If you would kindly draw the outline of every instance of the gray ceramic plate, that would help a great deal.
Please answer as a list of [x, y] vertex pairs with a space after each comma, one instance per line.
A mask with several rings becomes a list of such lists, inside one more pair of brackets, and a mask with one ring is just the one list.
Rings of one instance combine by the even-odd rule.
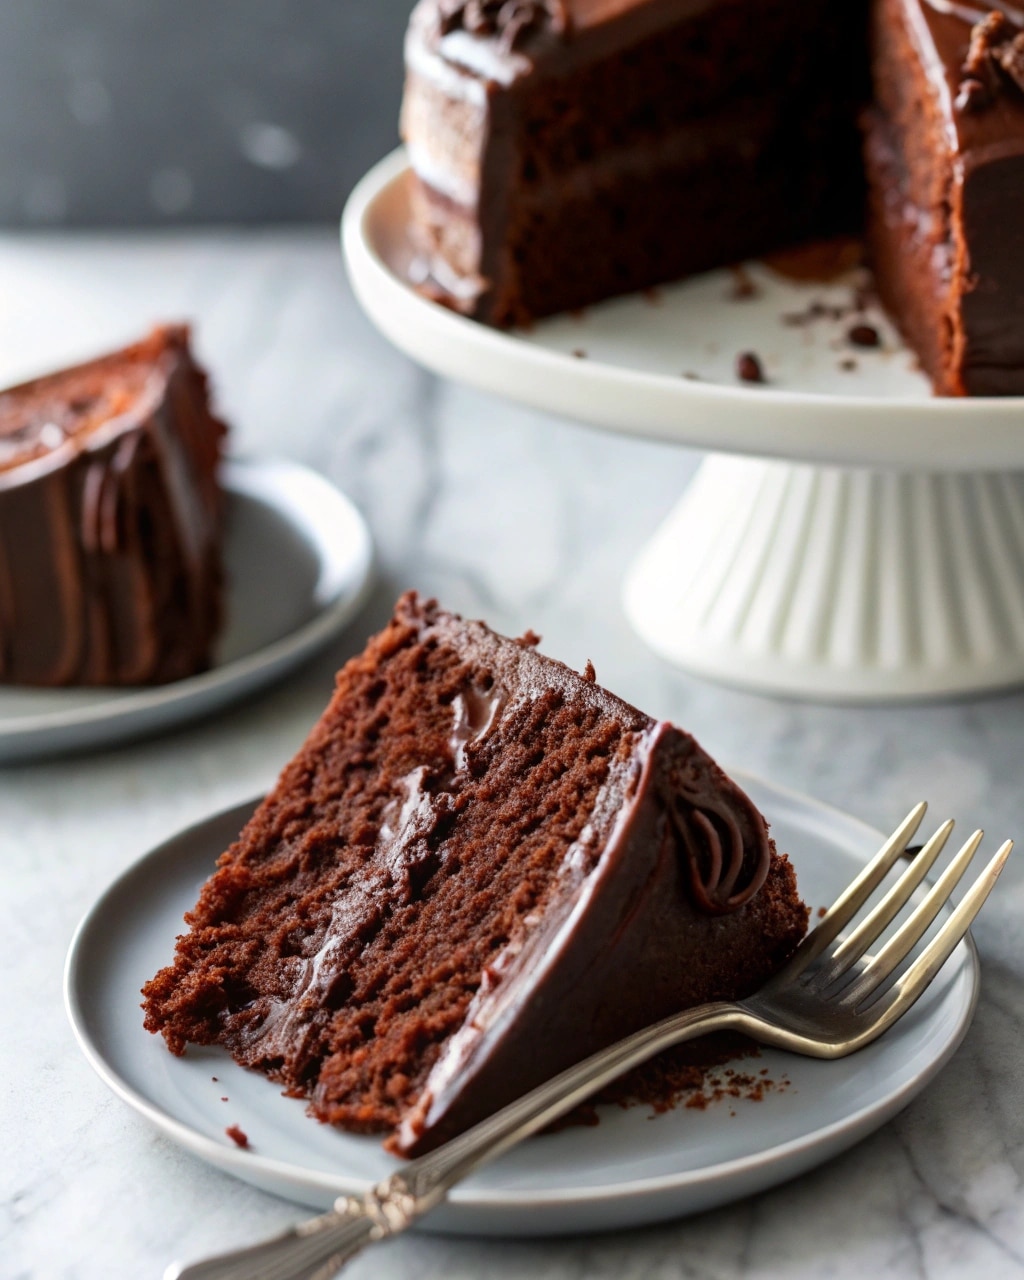
[[209, 713], [281, 677], [321, 647], [350, 620], [366, 596], [372, 568], [372, 543], [366, 524], [350, 502], [318, 474], [285, 460], [229, 460], [224, 469], [224, 482], [227, 495], [226, 562], [228, 589], [226, 626], [212, 670], [196, 677], [152, 688], [41, 690], [0, 686], [0, 764], [98, 746], [150, 734]]
[[[599, 1125], [533, 1138], [466, 1182], [426, 1223], [426, 1230], [481, 1234], [535, 1235], [615, 1229], [700, 1211], [765, 1189], [833, 1157], [890, 1119], [932, 1079], [958, 1046], [970, 1022], [978, 992], [979, 968], [972, 945], [963, 943], [920, 1003], [890, 1032], [861, 1053], [832, 1064], [768, 1051], [745, 1070], [766, 1071], [776, 1086], [760, 1101], [728, 1099], [701, 1110], [683, 1108], [652, 1117], [646, 1108], [606, 1109]], [[206, 820], [150, 852], [108, 889], [79, 927], [69, 954], [64, 985], [67, 1007], [77, 1038], [90, 1063], [111, 1088], [167, 1136], [211, 1164], [271, 1192], [313, 1207], [326, 1207], [338, 1194], [364, 1190], [398, 1166], [374, 1138], [348, 1135], [309, 1120], [300, 1101], [283, 1097], [275, 1085], [236, 1066], [219, 1050], [192, 1050], [178, 1059], [142, 1027], [139, 989], [171, 957], [184, 912], [194, 904], [201, 884], [254, 807], [252, 802]], [[879, 833], [834, 810], [749, 778], [742, 781], [771, 822], [778, 845], [792, 856], [805, 900], [814, 907], [831, 902], [882, 841]], [[228, 1126], [239, 1125], [252, 1145], [241, 1151], [225, 1134]]]

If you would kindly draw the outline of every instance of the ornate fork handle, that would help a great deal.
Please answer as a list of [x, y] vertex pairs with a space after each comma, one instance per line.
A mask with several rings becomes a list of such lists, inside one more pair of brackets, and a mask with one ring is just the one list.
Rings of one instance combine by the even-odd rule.
[[449, 1190], [472, 1172], [564, 1114], [623, 1073], [663, 1049], [713, 1031], [750, 1028], [752, 1018], [739, 1004], [715, 1003], [691, 1009], [646, 1029], [574, 1066], [435, 1151], [408, 1163], [403, 1169], [361, 1197], [340, 1197], [332, 1211], [310, 1220], [269, 1241], [194, 1264], [169, 1267], [163, 1280], [327, 1280], [369, 1243], [403, 1231], [443, 1201]]

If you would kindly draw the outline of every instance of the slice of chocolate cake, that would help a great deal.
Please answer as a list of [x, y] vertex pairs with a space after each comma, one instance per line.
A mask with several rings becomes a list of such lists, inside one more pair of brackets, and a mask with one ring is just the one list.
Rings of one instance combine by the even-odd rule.
[[500, 325], [520, 323], [798, 242], [859, 228], [863, 201], [856, 113], [867, 97], [866, 0], [539, 0], [421, 0], [411, 19], [406, 47], [407, 82], [401, 124], [414, 174], [413, 230], [426, 286], [464, 313]]
[[575, 1061], [684, 1006], [750, 994], [781, 966], [803, 934], [808, 920], [788, 861], [776, 852], [754, 805], [685, 732], [647, 717], [570, 669], [535, 652], [533, 636], [514, 642], [409, 595], [400, 600], [390, 625], [339, 673], [335, 697], [309, 738], [203, 889], [172, 962], [145, 986], [145, 1025], [181, 1054], [189, 1043], [223, 1045], [237, 1061], [280, 1082], [321, 1120], [359, 1132], [386, 1132], [391, 1149], [407, 1155], [429, 1150]]
[[872, 13], [876, 108], [868, 115], [866, 149], [871, 191], [870, 236], [880, 295], [942, 395], [1024, 395], [1024, 10], [969, 0], [877, 0]]
[[0, 682], [39, 685], [126, 685], [168, 682], [207, 668], [221, 616], [221, 498], [216, 476], [225, 427], [208, 409], [206, 376], [190, 355], [188, 329], [178, 326], [157, 329], [144, 341], [112, 354], [0, 392]]

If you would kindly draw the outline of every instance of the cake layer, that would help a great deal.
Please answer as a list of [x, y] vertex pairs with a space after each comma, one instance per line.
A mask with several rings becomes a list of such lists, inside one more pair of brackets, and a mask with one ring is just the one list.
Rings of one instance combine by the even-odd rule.
[[193, 674], [207, 667], [221, 615], [220, 498], [216, 475], [224, 428], [208, 409], [205, 376], [192, 359], [184, 327], [167, 327], [123, 351], [0, 393], [0, 681], [41, 685], [156, 684]]
[[414, 13], [407, 44], [408, 78], [402, 125], [418, 184], [413, 206], [416, 243], [432, 288], [460, 310], [499, 324], [521, 322], [795, 242], [857, 228], [862, 201], [854, 115], [866, 92], [862, 5], [822, 6], [806, 0], [772, 0], [759, 7], [756, 25], [744, 0], [588, 6], [543, 6], [520, 46], [509, 47], [502, 6], [484, 6], [494, 25], [468, 17], [471, 8], [426, 2]]
[[392, 1147], [407, 1154], [430, 1148], [601, 1045], [688, 1004], [750, 992], [783, 962], [807, 926], [788, 863], [775, 855], [758, 812], [685, 733], [653, 721], [567, 668], [535, 653], [531, 639], [515, 642], [406, 596], [388, 628], [340, 672], [334, 699], [308, 741], [205, 887], [171, 964], [146, 986], [146, 1023], [180, 1053], [188, 1043], [217, 1043], [308, 1101], [314, 1116], [352, 1130], [390, 1132]]

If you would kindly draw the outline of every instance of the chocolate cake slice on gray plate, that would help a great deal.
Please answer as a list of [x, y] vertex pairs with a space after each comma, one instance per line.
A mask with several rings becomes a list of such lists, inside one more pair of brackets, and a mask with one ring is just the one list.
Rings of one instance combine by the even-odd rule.
[[170, 964], [145, 986], [145, 1024], [179, 1054], [190, 1044], [222, 1044], [238, 1062], [278, 1080], [319, 1119], [354, 1131], [387, 1133], [390, 1148], [407, 1156], [429, 1150], [569, 1065], [644, 1025], [698, 1002], [748, 995], [783, 964], [805, 932], [807, 917], [788, 860], [776, 852], [759, 811], [688, 734], [656, 722], [569, 668], [536, 652], [534, 636], [511, 641], [408, 594], [383, 632], [340, 671], [334, 698], [309, 738], [205, 885]]

